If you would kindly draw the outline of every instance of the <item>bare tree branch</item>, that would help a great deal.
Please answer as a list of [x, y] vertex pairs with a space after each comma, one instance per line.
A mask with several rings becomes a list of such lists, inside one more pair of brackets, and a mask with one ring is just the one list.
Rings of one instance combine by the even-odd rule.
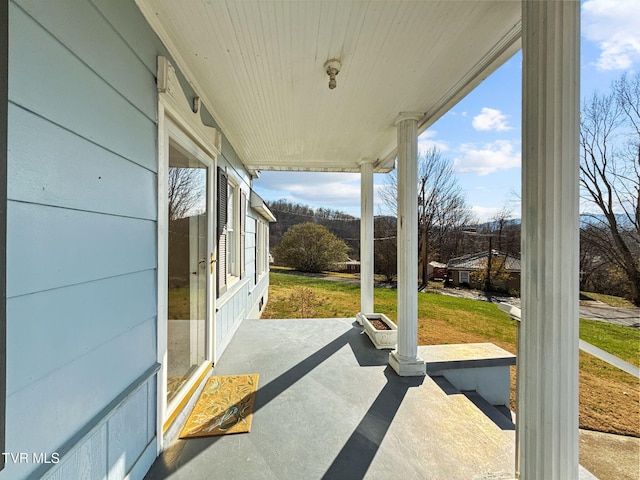
[[184, 218], [202, 213], [203, 207], [202, 202], [206, 193], [205, 177], [206, 173], [205, 169], [182, 167], [170, 167], [168, 174], [168, 201], [169, 219], [174, 220]]
[[625, 75], [613, 83], [611, 93], [607, 95], [594, 94], [592, 98], [583, 105], [581, 121], [580, 141], [581, 145], [580, 180], [583, 205], [590, 215], [583, 226], [581, 238], [584, 249], [585, 268], [600, 263], [600, 259], [606, 259], [624, 275], [631, 300], [640, 306], [640, 114], [640, 74], [635, 74], [630, 79]]
[[[466, 201], [464, 194], [457, 182], [452, 163], [442, 155], [438, 148], [434, 147], [418, 157], [418, 182], [416, 186], [418, 193], [418, 225], [420, 241], [420, 250], [422, 265], [422, 280], [423, 286], [427, 281], [427, 265], [431, 257], [438, 259], [446, 240], [454, 230], [474, 221], [473, 215]], [[397, 211], [397, 173], [394, 169], [386, 178], [385, 184], [381, 190], [381, 197], [389, 209]]]

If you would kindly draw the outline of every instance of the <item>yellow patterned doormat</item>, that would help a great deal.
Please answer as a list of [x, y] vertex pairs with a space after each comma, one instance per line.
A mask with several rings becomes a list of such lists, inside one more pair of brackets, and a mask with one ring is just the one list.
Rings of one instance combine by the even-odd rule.
[[259, 378], [259, 374], [250, 374], [246, 375], [224, 376], [211, 377], [207, 382], [196, 403], [181, 433], [180, 438], [189, 438], [218, 435], [249, 432], [251, 427], [255, 397]]

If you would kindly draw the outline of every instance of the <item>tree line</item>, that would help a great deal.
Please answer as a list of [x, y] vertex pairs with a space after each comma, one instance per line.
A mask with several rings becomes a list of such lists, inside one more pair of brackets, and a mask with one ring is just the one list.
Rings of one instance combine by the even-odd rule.
[[336, 236], [347, 243], [349, 257], [359, 259], [360, 236], [360, 219], [346, 213], [336, 210], [325, 208], [314, 208], [298, 203], [294, 203], [284, 199], [266, 202], [269, 208], [277, 218], [277, 222], [270, 225], [269, 239], [271, 248], [276, 248], [281, 242], [287, 230], [294, 225], [309, 222], [324, 226]]
[[[360, 243], [360, 219], [344, 213], [325, 209], [318, 215], [312, 207], [283, 200], [266, 203], [277, 217], [279, 222], [270, 225], [270, 246], [277, 262], [304, 271], [320, 271], [330, 269], [336, 263], [345, 261], [347, 257], [358, 260]], [[437, 260], [445, 263], [451, 258], [467, 253], [482, 251], [488, 249], [485, 234], [496, 231], [496, 247], [515, 256], [519, 253], [520, 237], [519, 222], [506, 217], [507, 209], [494, 219], [481, 225], [473, 224], [461, 224], [443, 226], [434, 221], [427, 231], [432, 235], [428, 240], [429, 250], [428, 261]], [[397, 273], [397, 222], [395, 216], [381, 215], [374, 218], [374, 246], [375, 272], [382, 275], [389, 281], [393, 281]], [[469, 236], [467, 228], [472, 228], [481, 235]]]

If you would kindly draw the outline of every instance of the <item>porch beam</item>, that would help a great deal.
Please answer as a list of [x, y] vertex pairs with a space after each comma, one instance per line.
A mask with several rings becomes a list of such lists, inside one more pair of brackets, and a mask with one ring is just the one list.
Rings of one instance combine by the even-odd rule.
[[417, 295], [418, 237], [417, 198], [417, 152], [418, 122], [424, 115], [420, 113], [400, 113], [396, 120], [397, 132], [398, 171], [397, 176], [398, 180], [397, 245], [398, 270], [397, 301], [398, 339], [397, 350], [390, 353], [389, 363], [399, 376], [417, 376], [426, 374], [425, 362], [417, 354], [417, 324], [418, 306]]
[[374, 200], [373, 179], [373, 161], [369, 160], [364, 160], [360, 162], [361, 176], [361, 211], [360, 234], [360, 268], [361, 302], [360, 311], [363, 313], [374, 313], [374, 221], [373, 204]]
[[522, 0], [523, 48], [522, 243], [523, 260], [522, 275], [522, 350], [519, 354], [520, 370], [518, 412], [520, 451], [520, 478], [546, 480], [579, 479], [578, 446], [578, 335], [579, 169], [579, 43], [580, 5], [578, 1]]

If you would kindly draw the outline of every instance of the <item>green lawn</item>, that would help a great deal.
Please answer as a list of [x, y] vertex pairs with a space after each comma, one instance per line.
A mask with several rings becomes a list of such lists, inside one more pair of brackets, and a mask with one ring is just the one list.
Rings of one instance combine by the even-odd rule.
[[580, 338], [585, 341], [602, 349], [636, 366], [640, 366], [640, 329], [611, 324], [599, 321], [580, 319]]
[[[431, 293], [419, 293], [418, 315], [422, 319], [420, 327], [428, 337], [429, 323], [439, 327], [444, 325], [450, 329], [460, 330], [475, 336], [493, 340], [502, 345], [506, 344], [515, 348], [516, 334], [515, 322], [491, 303]], [[353, 317], [358, 313], [360, 300], [360, 285], [271, 272], [270, 278], [273, 294], [270, 298], [265, 318], [297, 318], [299, 314], [296, 298], [302, 288], [312, 291], [314, 298], [307, 303], [313, 303], [313, 316], [318, 318]], [[640, 366], [640, 330], [601, 322], [580, 319], [580, 338], [632, 364]], [[397, 320], [396, 289], [376, 288], [374, 292], [375, 310], [384, 313], [393, 320]]]

